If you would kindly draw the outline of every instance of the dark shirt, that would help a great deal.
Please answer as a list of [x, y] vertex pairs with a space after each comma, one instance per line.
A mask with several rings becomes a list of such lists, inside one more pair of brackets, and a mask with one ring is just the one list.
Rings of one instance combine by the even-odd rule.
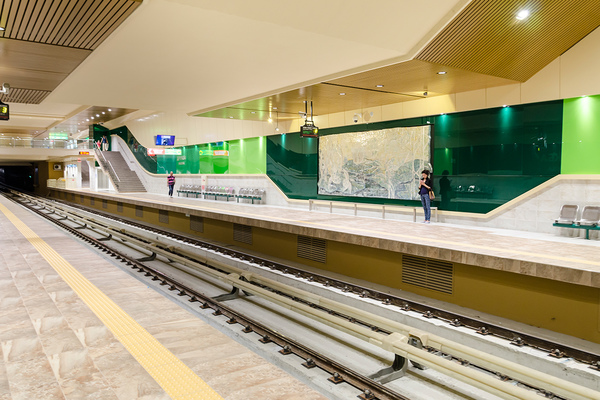
[[175, 177], [173, 176], [168, 176], [168, 185], [170, 186], [175, 184]]
[[[421, 186], [419, 194], [423, 195], [424, 194], [428, 194], [429, 190], [425, 186]], [[426, 178], [424, 182], [424, 184], [431, 188], [432, 186], [432, 182], [430, 178]]]

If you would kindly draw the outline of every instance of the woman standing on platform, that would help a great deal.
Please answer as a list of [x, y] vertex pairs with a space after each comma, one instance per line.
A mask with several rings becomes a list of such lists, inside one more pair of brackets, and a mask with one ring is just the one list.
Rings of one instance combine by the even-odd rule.
[[423, 222], [429, 224], [430, 222], [431, 209], [430, 208], [430, 197], [429, 193], [432, 189], [432, 182], [429, 176], [430, 172], [427, 170], [422, 170], [422, 177], [419, 182], [419, 192], [424, 211], [425, 219]]
[[172, 197], [175, 183], [175, 178], [172, 171], [171, 171], [169, 176], [168, 177], [169, 196]]

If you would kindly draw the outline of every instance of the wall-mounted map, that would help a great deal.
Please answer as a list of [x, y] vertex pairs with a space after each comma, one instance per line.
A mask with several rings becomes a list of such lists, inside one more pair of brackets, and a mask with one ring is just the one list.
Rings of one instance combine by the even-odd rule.
[[430, 158], [430, 125], [416, 127], [396, 128], [373, 131], [348, 133], [324, 136], [319, 138], [319, 170], [318, 193], [324, 195], [390, 198], [391, 199], [418, 199], [417, 188], [422, 169], [431, 169]]

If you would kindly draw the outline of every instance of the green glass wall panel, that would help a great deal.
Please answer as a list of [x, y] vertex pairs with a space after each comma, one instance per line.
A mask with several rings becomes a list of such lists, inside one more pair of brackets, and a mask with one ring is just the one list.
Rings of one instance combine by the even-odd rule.
[[131, 151], [136, 159], [144, 169], [151, 173], [157, 173], [158, 166], [157, 165], [157, 161], [155, 156], [148, 156], [146, 148], [140, 144], [134, 136], [125, 125], [121, 127], [117, 128], [110, 131], [110, 135], [117, 135], [123, 139], [128, 146]]
[[230, 153], [229, 164], [229, 174], [266, 174], [266, 137], [259, 137], [254, 138], [242, 139], [229, 142], [229, 149]]
[[140, 144], [125, 125], [105, 133], [119, 135], [126, 143], [140, 164], [150, 173], [167, 174], [172, 171], [177, 174], [266, 174], [266, 138], [262, 137], [219, 142], [177, 147], [173, 148], [182, 152], [178, 155], [160, 155], [148, 156], [146, 147]]
[[[560, 173], [563, 101], [554, 101], [450, 114], [341, 127], [321, 130], [319, 135], [324, 135], [429, 124], [433, 125], [432, 162], [434, 170], [434, 187], [439, 195], [439, 181], [443, 171], [447, 171], [451, 191], [436, 198], [434, 205], [442, 209], [484, 213], [493, 209]], [[413, 201], [317, 195], [317, 181], [318, 153], [316, 140], [301, 137], [295, 134], [268, 136], [267, 157], [267, 174], [290, 198], [303, 198], [328, 199], [341, 201], [412, 205], [419, 204]]]
[[284, 192], [288, 197], [301, 199], [316, 198], [317, 194], [317, 179], [318, 157], [317, 148], [318, 140], [315, 138], [301, 138], [299, 133], [288, 133], [290, 134], [267, 136], [267, 174]]
[[600, 174], [600, 95], [591, 96], [567, 99], [564, 102], [563, 139], [563, 153], [561, 171], [564, 174]]

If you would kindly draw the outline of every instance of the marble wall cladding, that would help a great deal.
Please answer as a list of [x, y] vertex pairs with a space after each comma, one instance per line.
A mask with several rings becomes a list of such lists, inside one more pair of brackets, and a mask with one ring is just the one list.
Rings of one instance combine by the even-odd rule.
[[[280, 206], [287, 206], [288, 202], [286, 197], [282, 193], [272, 182], [266, 175], [205, 175], [207, 178], [206, 186], [216, 186], [233, 187], [238, 194], [240, 188], [254, 188], [266, 190], [265, 200], [260, 204], [266, 204]], [[130, 167], [140, 178], [148, 193], [167, 195], [168, 191], [166, 180], [166, 176], [158, 175], [151, 175], [141, 168], [131, 153], [122, 140], [118, 140], [118, 148]], [[201, 185], [202, 175], [176, 175], [176, 181], [175, 190], [186, 184]]]
[[[530, 197], [518, 203], [514, 207], [496, 214], [489, 218], [471, 218], [453, 213], [442, 213], [439, 221], [451, 223], [496, 228], [502, 228], [554, 234], [559, 236], [574, 237], [585, 237], [585, 231], [553, 227], [554, 220], [558, 218], [561, 206], [565, 204], [574, 204], [579, 205], [581, 211], [585, 205], [600, 205], [600, 179], [566, 179], [562, 178], [550, 186], [542, 189]], [[597, 237], [598, 232], [590, 232], [590, 237]]]

